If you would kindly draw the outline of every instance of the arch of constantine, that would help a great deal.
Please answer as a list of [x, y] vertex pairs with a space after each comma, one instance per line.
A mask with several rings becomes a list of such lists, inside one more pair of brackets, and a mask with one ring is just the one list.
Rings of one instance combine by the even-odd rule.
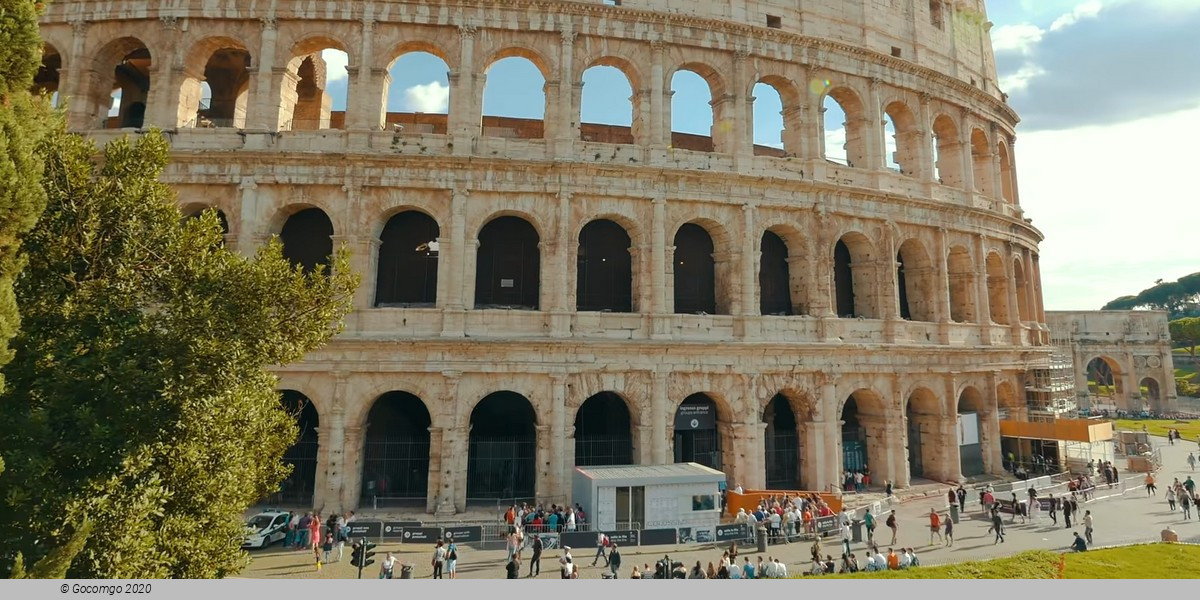
[[[1016, 117], [998, 87], [983, 1], [906, 0], [837, 2], [630, 0], [452, 2], [444, 0], [176, 2], [61, 0], [50, 4], [43, 19], [45, 55], [37, 86], [68, 101], [69, 125], [101, 142], [156, 127], [168, 132], [174, 153], [166, 176], [186, 215], [216, 209], [227, 226], [226, 246], [248, 255], [276, 235], [293, 261], [312, 270], [344, 244], [364, 278], [344, 333], [325, 348], [278, 372], [284, 403], [296, 409], [302, 427], [284, 500], [329, 510], [390, 506], [464, 511], [473, 502], [534, 498], [566, 503], [574, 465], [701, 462], [726, 471], [731, 486], [829, 489], [847, 469], [868, 468], [875, 481], [907, 486], [915, 476], [945, 481], [1001, 469], [998, 408], [1024, 406], [1024, 375], [1049, 357], [1038, 253], [1041, 236], [1021, 210], [1014, 159]], [[446, 115], [388, 112], [389, 67], [413, 51], [444, 61], [450, 89]], [[542, 120], [484, 116], [482, 97], [491, 64], [512, 56], [530, 61], [544, 79]], [[632, 89], [629, 127], [582, 122], [583, 72], [598, 65], [620, 69]], [[713, 126], [709, 136], [672, 131], [672, 76], [691, 71], [708, 84]], [[754, 144], [752, 122], [758, 83], [778, 93], [784, 125], [778, 148]], [[348, 91], [344, 112], [330, 102], [328, 48], [347, 54]], [[961, 454], [955, 414], [977, 414], [982, 464]], [[845, 147], [834, 149], [823, 115], [832, 102], [845, 114]]]

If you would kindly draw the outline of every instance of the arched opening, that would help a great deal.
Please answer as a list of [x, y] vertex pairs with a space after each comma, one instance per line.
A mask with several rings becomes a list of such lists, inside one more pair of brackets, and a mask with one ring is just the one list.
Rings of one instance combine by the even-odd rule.
[[753, 130], [753, 153], [757, 155], [781, 157], [786, 156], [783, 135], [786, 126], [783, 115], [783, 101], [782, 96], [778, 90], [770, 84], [759, 82], [753, 86], [752, 108]]
[[920, 135], [915, 117], [907, 105], [899, 101], [895, 101], [888, 104], [884, 109], [885, 124], [884, 143], [885, 160], [887, 168], [897, 171], [902, 174], [912, 176], [918, 174], [919, 160]]
[[487, 395], [471, 412], [468, 466], [467, 501], [482, 500], [494, 502], [499, 499], [506, 502], [533, 501], [536, 478], [537, 416], [532, 405], [524, 396], [510, 391], [501, 391]]
[[788, 247], [780, 236], [770, 231], [765, 231], [762, 236], [760, 246], [760, 267], [759, 274], [760, 296], [760, 315], [793, 315], [793, 308], [791, 298]]
[[949, 186], [962, 188], [964, 183], [963, 170], [962, 150], [956, 123], [949, 116], [941, 115], [935, 119], [933, 126], [934, 177], [939, 183]]
[[728, 435], [729, 424], [712, 397], [704, 393], [696, 393], [689, 396], [677, 407], [674, 423], [674, 463], [695, 462], [719, 470], [723, 470], [723, 465], [734, 466], [724, 455], [730, 445], [723, 438]]
[[539, 308], [540, 265], [539, 236], [536, 230], [528, 221], [516, 216], [501, 216], [487, 223], [480, 231], [477, 257], [475, 303], [476, 308], [514, 308], [535, 310]]
[[998, 417], [999, 420], [1014, 420], [1023, 421], [1027, 420], [1027, 415], [1028, 411], [1027, 404], [1024, 398], [1018, 394], [1014, 386], [1010, 383], [1006, 381], [998, 384], [996, 390], [997, 397]]
[[823, 157], [830, 162], [860, 168], [869, 168], [866, 149], [866, 122], [863, 105], [857, 94], [847, 88], [834, 88], [829, 90], [822, 100], [822, 123]]
[[935, 273], [927, 252], [921, 242], [915, 239], [909, 239], [900, 246], [896, 259], [897, 267], [897, 283], [899, 291], [900, 310], [902, 318], [915, 321], [932, 322], [936, 320], [935, 314], [936, 306], [934, 290], [935, 282]]
[[975, 297], [975, 269], [969, 252], [964, 246], [952, 246], [949, 251], [947, 264], [948, 268], [948, 281], [950, 289], [950, 317], [952, 321], [959, 323], [969, 323], [977, 321]]
[[293, 48], [282, 85], [278, 128], [282, 131], [308, 131], [330, 129], [346, 129], [345, 112], [348, 102], [348, 74], [349, 56], [337, 41], [325, 39], [310, 39]]
[[941, 477], [944, 473], [944, 466], [938, 462], [945, 450], [945, 441], [940, 431], [942, 415], [937, 398], [929, 389], [919, 388], [912, 393], [907, 400], [905, 409], [907, 442], [908, 465], [910, 477]]
[[574, 423], [575, 455], [575, 465], [580, 466], [605, 465], [633, 465], [633, 441], [631, 417], [626, 403], [620, 395], [612, 392], [602, 392], [588, 398], [577, 411]]
[[841, 410], [843, 455], [841, 472], [863, 472], [870, 473], [872, 483], [882, 484], [885, 479], [892, 479], [892, 474], [888, 472], [887, 463], [886, 415], [884, 405], [878, 395], [871, 391], [863, 389], [855, 392], [848, 397]]
[[626, 231], [618, 224], [608, 219], [597, 219], [587, 224], [580, 233], [577, 262], [577, 311], [632, 312], [632, 280], [631, 239]]
[[319, 443], [318, 438], [319, 416], [314, 404], [302, 393], [292, 390], [283, 390], [280, 394], [280, 400], [285, 410], [296, 419], [298, 430], [296, 441], [284, 452], [282, 459], [284, 463], [291, 466], [291, 471], [280, 487], [279, 491], [272, 501], [280, 504], [310, 507], [314, 504], [314, 497]]
[[873, 261], [873, 249], [866, 237], [858, 233], [847, 233], [834, 246], [834, 274], [835, 305], [838, 316], [844, 318], [877, 318], [877, 308], [873, 292], [875, 284], [871, 265]]
[[42, 58], [37, 72], [34, 78], [32, 93], [50, 96], [52, 106], [57, 108], [59, 104], [60, 71], [63, 67], [62, 54], [52, 45], [47, 43], [43, 45]]
[[387, 68], [389, 82], [383, 91], [384, 114], [378, 116], [368, 115], [376, 126], [381, 125], [397, 133], [414, 134], [446, 134], [448, 130], [448, 113], [450, 102], [449, 68], [444, 60], [435, 54], [423, 51], [407, 51], [393, 59]]
[[801, 448], [797, 418], [787, 397], [782, 394], [776, 394], [769, 402], [763, 414], [763, 422], [767, 425], [764, 437], [764, 451], [766, 474], [766, 484], [768, 489], [801, 489], [802, 468], [801, 461]]
[[1153, 405], [1157, 403], [1161, 398], [1160, 393], [1160, 387], [1158, 381], [1152, 377], [1144, 377], [1139, 384], [1139, 390], [1142, 396], [1148, 400]]
[[629, 79], [623, 71], [616, 66], [601, 63], [592, 65], [584, 71], [582, 78], [583, 86], [581, 91], [580, 108], [580, 138], [586, 141], [621, 144], [635, 144], [633, 126], [636, 121], [636, 107], [634, 103], [634, 92]]
[[308, 274], [314, 273], [319, 266], [327, 270], [330, 265], [333, 248], [333, 225], [325, 212], [318, 208], [307, 208], [288, 217], [281, 230], [279, 236], [283, 246], [283, 256], [295, 266], [299, 266]]
[[1122, 375], [1118, 362], [1110, 357], [1100, 356], [1090, 360], [1086, 367], [1087, 387], [1092, 410], [1130, 410], [1127, 394], [1122, 383]]
[[375, 306], [432, 307], [436, 302], [438, 270], [439, 226], [433, 218], [423, 213], [409, 210], [396, 214], [388, 220], [381, 234], [377, 274]]
[[1004, 268], [1003, 260], [997, 253], [989, 253], [986, 262], [987, 284], [990, 314], [991, 322], [998, 324], [1010, 324], [1010, 317], [1008, 289], [1009, 281]]
[[423, 401], [411, 393], [392, 390], [376, 399], [367, 417], [362, 472], [362, 502], [373, 507], [398, 506], [424, 506], [427, 497], [430, 450], [430, 437], [431, 417]]
[[[244, 128], [248, 102], [252, 61], [251, 54], [235, 40], [220, 38], [200, 42], [200, 48], [193, 52], [189, 60], [205, 60], [205, 67], [199, 79], [185, 70], [181, 88], [177, 119], [181, 126], [206, 128], [223, 127]], [[208, 53], [207, 59], [202, 55]]]
[[1012, 203], [1015, 201], [1014, 189], [1015, 189], [1015, 179], [1013, 161], [1006, 144], [1000, 143], [997, 147], [997, 151], [999, 155], [1000, 169], [1000, 190], [1005, 201]]
[[96, 100], [98, 105], [102, 128], [141, 128], [144, 123], [145, 111], [151, 88], [152, 57], [147, 47], [139, 39], [128, 37], [112, 42], [100, 51], [97, 58], [98, 87]]
[[716, 295], [716, 269], [713, 240], [707, 231], [698, 224], [688, 223], [680, 227], [674, 238], [674, 292], [675, 314], [717, 314]]
[[713, 89], [708, 78], [696, 71], [682, 68], [674, 73], [671, 80], [671, 147], [678, 149], [708, 152], [719, 151], [716, 145], [717, 124], [721, 122], [713, 103], [718, 91]]
[[528, 57], [510, 56], [495, 61], [488, 67], [483, 95], [483, 109], [482, 136], [489, 137], [532, 139], [540, 139], [544, 137], [546, 107], [545, 76]]
[[993, 157], [990, 144], [983, 130], [976, 128], [971, 131], [971, 147], [974, 185], [977, 191], [989, 196], [994, 196], [996, 190], [993, 178]]
[[1029, 281], [1025, 273], [1025, 269], [1021, 260], [1014, 257], [1013, 262], [1018, 314], [1020, 321], [1025, 322], [1033, 321], [1030, 311], [1030, 307], [1028, 301], [1028, 291]]
[[957, 424], [958, 438], [955, 442], [959, 447], [961, 474], [967, 477], [977, 476], [985, 473], [984, 449], [990, 440], [985, 440], [984, 417], [987, 411], [982, 394], [975, 387], [967, 387], [961, 393], [957, 403]]
[[229, 235], [230, 231], [227, 219], [223, 211], [215, 207], [202, 205], [196, 205], [182, 211], [184, 220], [198, 218], [203, 214], [209, 211], [215, 211], [221, 230], [223, 236]]

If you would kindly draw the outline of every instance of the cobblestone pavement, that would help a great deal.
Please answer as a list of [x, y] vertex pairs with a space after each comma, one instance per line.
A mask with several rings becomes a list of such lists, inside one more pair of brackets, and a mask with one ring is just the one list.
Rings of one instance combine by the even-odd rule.
[[[1035, 522], [1010, 524], [1004, 544], [993, 544], [994, 536], [986, 532], [990, 525], [978, 508], [969, 507], [955, 529], [955, 544], [949, 549], [936, 542], [930, 545], [927, 515], [931, 507], [945, 512], [945, 499], [939, 495], [902, 502], [893, 507], [898, 515], [899, 533], [896, 546], [914, 547], [923, 565], [939, 564], [1005, 556], [1032, 549], [1065, 550], [1073, 540], [1072, 531], [1083, 532], [1082, 527], [1065, 528], [1061, 512], [1056, 527], [1043, 512]], [[1181, 511], [1170, 511], [1164, 495], [1166, 485], [1191, 475], [1200, 482], [1200, 473], [1192, 474], [1186, 462], [1187, 453], [1198, 449], [1196, 442], [1179, 441], [1169, 446], [1164, 438], [1153, 438], [1162, 451], [1164, 466], [1157, 476], [1159, 491], [1153, 498], [1146, 495], [1140, 474], [1129, 474], [1125, 494], [1091, 501], [1081, 507], [1094, 513], [1094, 543], [1099, 546], [1158, 540], [1164, 527], [1171, 526], [1183, 540], [1200, 539], [1200, 511], [1193, 510], [1191, 521], [1184, 521]], [[251, 578], [354, 578], [358, 572], [350, 564], [348, 547], [343, 561], [316, 569], [310, 553], [275, 548], [252, 552], [253, 563], [241, 576]], [[666, 554], [686, 564], [717, 562], [723, 549], [692, 547], [645, 547], [624, 549], [620, 578], [627, 578], [634, 564], [652, 563]], [[504, 550], [478, 551], [460, 546], [458, 576], [462, 578], [504, 578]], [[431, 559], [432, 547], [381, 543], [377, 549], [376, 563], [364, 571], [364, 577], [377, 577], [379, 563], [388, 551], [395, 552], [400, 563], [414, 564], [414, 577], [429, 578], [432, 574]], [[802, 572], [809, 563], [811, 542], [771, 545], [766, 555], [784, 560], [790, 573]], [[590, 567], [595, 547], [572, 549], [575, 562], [580, 565], [580, 578], [600, 578], [605, 569], [602, 562], [596, 567]], [[543, 555], [541, 578], [558, 578], [558, 549]], [[830, 537], [823, 545], [823, 553], [840, 557], [840, 541]], [[891, 533], [881, 526], [876, 541], [886, 554]], [[740, 554], [756, 561], [758, 554], [743, 544]], [[858, 542], [850, 550], [861, 557], [867, 545]], [[522, 564], [522, 577], [528, 573], [528, 564]]]

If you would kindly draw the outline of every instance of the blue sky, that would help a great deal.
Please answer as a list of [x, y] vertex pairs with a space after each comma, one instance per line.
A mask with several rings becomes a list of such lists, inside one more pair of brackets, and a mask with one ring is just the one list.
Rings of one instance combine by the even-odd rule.
[[[1161, 278], [1171, 280], [1200, 269], [1200, 251], [1194, 241], [1194, 222], [1200, 198], [1192, 176], [1195, 139], [1200, 139], [1200, 52], [1191, 40], [1200, 28], [1200, 0], [992, 0], [987, 4], [1001, 85], [1022, 118], [1016, 147], [1021, 205], [1048, 239], [1040, 246], [1045, 302], [1050, 310], [1097, 309], [1111, 298], [1140, 291]], [[392, 67], [388, 111], [446, 112], [448, 89], [445, 63], [426, 53], [403, 55]], [[488, 72], [483, 111], [486, 115], [543, 118], [542, 74], [528, 61], [513, 57], [495, 63]], [[596, 67], [584, 73], [583, 121], [628, 126], [631, 120], [630, 85], [616, 68]], [[672, 130], [709, 136], [712, 125], [708, 87], [698, 75], [681, 71], [673, 81]], [[769, 85], [755, 87], [754, 143], [780, 147], [781, 101]], [[826, 105], [827, 148], [832, 158], [840, 158], [842, 113], [831, 100]], [[345, 58], [327, 50], [335, 111], [345, 106], [345, 79], [333, 80]]]

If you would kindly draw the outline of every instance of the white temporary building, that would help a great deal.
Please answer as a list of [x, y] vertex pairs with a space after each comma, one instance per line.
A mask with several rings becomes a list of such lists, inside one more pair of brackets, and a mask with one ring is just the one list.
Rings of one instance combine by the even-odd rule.
[[727, 478], [722, 472], [694, 462], [662, 465], [598, 466], [575, 467], [573, 478], [573, 500], [583, 507], [595, 527], [602, 531], [672, 528], [690, 528], [698, 535], [705, 531], [712, 532], [719, 522], [721, 509], [720, 486]]

